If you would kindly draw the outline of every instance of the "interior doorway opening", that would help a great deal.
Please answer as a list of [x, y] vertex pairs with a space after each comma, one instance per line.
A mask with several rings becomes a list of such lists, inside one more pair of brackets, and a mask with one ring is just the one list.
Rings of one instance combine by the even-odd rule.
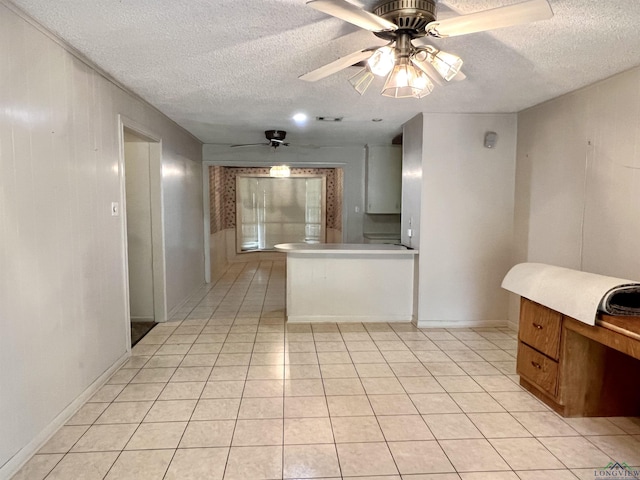
[[162, 221], [161, 168], [161, 144], [159, 139], [155, 139], [123, 123], [123, 165], [124, 192], [123, 213], [125, 218], [126, 242], [127, 295], [131, 332], [131, 346], [133, 346], [159, 322], [166, 321], [166, 310], [164, 248]]
[[[270, 177], [270, 167], [260, 166], [243, 167], [216, 165], [204, 163], [205, 246], [205, 268], [207, 282], [224, 272], [230, 263], [280, 259], [284, 254], [259, 246], [263, 233], [268, 234], [270, 229], [275, 228], [276, 237], [291, 227], [299, 233], [298, 237], [277, 237], [269, 243], [308, 242], [343, 243], [343, 199], [344, 169], [340, 167], [290, 167], [290, 178], [308, 179], [322, 178], [322, 185], [309, 192], [304, 188], [305, 193], [294, 202], [285, 201], [291, 192], [281, 192], [281, 198], [274, 202], [264, 198], [249, 202], [250, 207], [238, 215], [238, 205], [245, 197], [238, 199], [238, 177]], [[290, 214], [292, 204], [304, 205], [302, 212], [298, 209], [297, 221]], [[320, 193], [316, 205], [307, 204], [307, 194]], [[239, 238], [240, 230], [244, 228], [248, 238], [253, 234], [254, 240]], [[286, 182], [287, 178], [273, 178], [274, 182], [281, 181]], [[252, 215], [260, 220], [254, 225], [251, 219]], [[269, 220], [275, 212], [274, 223]], [[270, 242], [265, 238], [265, 246]]]

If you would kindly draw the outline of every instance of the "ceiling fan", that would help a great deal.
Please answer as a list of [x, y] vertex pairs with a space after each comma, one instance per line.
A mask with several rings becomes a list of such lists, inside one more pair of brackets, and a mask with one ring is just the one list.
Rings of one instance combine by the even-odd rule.
[[268, 130], [264, 131], [267, 142], [244, 144], [235, 144], [230, 147], [237, 147], [260, 146], [266, 146], [271, 147], [275, 149], [282, 145], [283, 146], [289, 146], [290, 144], [284, 141], [286, 136], [287, 131], [279, 130]]
[[438, 22], [436, 12], [436, 0], [385, 0], [371, 12], [348, 0], [308, 0], [307, 5], [315, 9], [373, 32], [377, 36], [390, 42], [386, 46], [365, 48], [298, 77], [304, 81], [315, 82], [356, 64], [366, 61], [365, 67], [348, 80], [362, 96], [373, 80], [375, 75], [387, 77], [381, 95], [397, 98], [412, 97], [421, 98], [429, 94], [434, 88], [434, 83], [442, 86], [451, 81], [463, 80], [466, 76], [460, 71], [463, 61], [457, 56], [443, 51], [428, 43], [428, 37], [444, 38], [501, 28], [551, 18], [553, 13], [547, 0], [529, 0], [515, 4], [445, 19]]

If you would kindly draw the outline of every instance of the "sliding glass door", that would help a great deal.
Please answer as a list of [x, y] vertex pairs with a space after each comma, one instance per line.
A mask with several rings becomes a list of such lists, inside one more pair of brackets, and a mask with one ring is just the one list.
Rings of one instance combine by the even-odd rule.
[[322, 176], [300, 176], [284, 178], [275, 178], [263, 176], [247, 176], [237, 175], [236, 180], [236, 216], [237, 252], [244, 252], [273, 249], [274, 245], [281, 243], [325, 243], [325, 217], [326, 203], [325, 199], [326, 179]]

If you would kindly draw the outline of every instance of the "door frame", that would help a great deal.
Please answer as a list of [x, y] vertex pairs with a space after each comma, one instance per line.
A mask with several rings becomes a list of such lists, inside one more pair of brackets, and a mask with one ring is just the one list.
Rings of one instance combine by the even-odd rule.
[[162, 179], [162, 138], [139, 123], [122, 115], [118, 115], [119, 148], [120, 152], [118, 167], [120, 187], [121, 217], [124, 271], [124, 290], [127, 331], [127, 343], [130, 349], [130, 321], [129, 269], [128, 258], [127, 229], [125, 150], [124, 152], [124, 130], [126, 129], [145, 140], [149, 143], [149, 171], [150, 193], [152, 249], [153, 291], [154, 318], [156, 322], [167, 322], [165, 241], [164, 236], [164, 213]]

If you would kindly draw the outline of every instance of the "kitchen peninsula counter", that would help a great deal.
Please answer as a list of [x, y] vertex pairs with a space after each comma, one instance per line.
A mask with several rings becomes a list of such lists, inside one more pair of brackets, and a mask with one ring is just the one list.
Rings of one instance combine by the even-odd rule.
[[413, 318], [414, 278], [415, 259], [418, 252], [399, 245], [373, 244], [280, 244], [275, 246], [276, 251], [287, 253], [286, 295], [287, 320], [291, 323], [314, 322], [410, 322]]

